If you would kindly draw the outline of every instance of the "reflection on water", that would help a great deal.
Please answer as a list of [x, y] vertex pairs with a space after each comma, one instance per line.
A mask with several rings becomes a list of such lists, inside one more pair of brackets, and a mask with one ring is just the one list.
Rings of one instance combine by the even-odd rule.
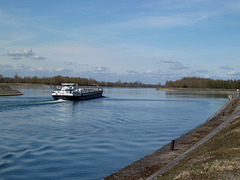
[[170, 142], [171, 139], [177, 138], [205, 121], [221, 107], [228, 100], [226, 94], [217, 94], [173, 93], [157, 91], [154, 89], [120, 89], [104, 89], [104, 98], [102, 98], [79, 102], [69, 101], [55, 101], [51, 96], [52, 89], [20, 89], [25, 95], [14, 97], [0, 97], [0, 134], [1, 138], [0, 151], [1, 160], [0, 163], [0, 178], [6, 179], [100, 179], [120, 169]]
[[169, 97], [173, 97], [173, 98], [177, 96], [179, 99], [179, 97], [190, 98], [227, 98], [228, 96], [228, 94], [224, 93], [220, 93], [204, 92], [166, 92], [166, 96]]

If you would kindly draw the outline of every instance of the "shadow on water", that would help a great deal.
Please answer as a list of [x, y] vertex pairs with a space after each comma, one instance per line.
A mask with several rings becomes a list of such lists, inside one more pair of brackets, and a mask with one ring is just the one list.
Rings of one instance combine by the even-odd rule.
[[46, 105], [62, 103], [72, 104], [73, 106], [73, 107], [80, 104], [88, 102], [95, 103], [101, 103], [103, 99], [107, 99], [107, 97], [102, 97], [102, 98], [86, 100], [82, 101], [78, 101], [62, 100], [63, 99], [55, 100], [54, 99], [47, 97], [43, 97], [39, 99], [39, 97], [29, 97], [11, 98], [7, 97], [3, 99], [1, 99], [0, 108], [0, 112], [17, 109], [24, 109], [29, 107], [33, 107]]

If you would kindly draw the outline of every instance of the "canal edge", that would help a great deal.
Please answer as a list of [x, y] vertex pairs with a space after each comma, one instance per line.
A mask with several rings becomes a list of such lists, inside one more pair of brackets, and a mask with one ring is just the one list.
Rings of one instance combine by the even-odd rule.
[[[114, 180], [116, 179], [121, 180], [125, 180], [132, 179], [130, 180], [145, 179], [150, 180], [155, 179], [162, 174], [176, 165], [185, 157], [196, 148], [205, 142], [212, 137], [223, 128], [233, 120], [237, 116], [234, 112], [228, 113], [235, 102], [239, 98], [239, 94], [233, 94], [229, 96], [229, 101], [222, 106], [218, 111], [205, 122], [201, 125], [184, 135], [175, 140], [177, 145], [176, 145], [174, 150], [170, 150], [171, 148], [171, 143], [166, 145], [146, 156], [129, 165], [122, 169], [102, 179], [105, 180]], [[190, 142], [195, 140], [190, 136], [197, 136], [199, 132], [203, 131], [211, 126], [216, 124], [218, 125], [210, 130], [207, 135], [201, 137], [201, 139], [194, 143]], [[237, 114], [239, 115], [239, 111]]]

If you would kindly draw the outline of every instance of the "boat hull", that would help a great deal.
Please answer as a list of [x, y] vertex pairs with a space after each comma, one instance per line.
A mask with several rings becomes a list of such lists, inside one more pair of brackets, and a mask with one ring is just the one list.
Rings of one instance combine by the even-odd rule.
[[104, 97], [102, 96], [102, 92], [97, 92], [99, 93], [93, 93], [85, 94], [80, 96], [76, 96], [72, 95], [74, 96], [62, 95], [52, 95], [52, 97], [56, 100], [62, 99], [63, 100], [68, 100], [77, 101], [88, 100], [98, 98]]

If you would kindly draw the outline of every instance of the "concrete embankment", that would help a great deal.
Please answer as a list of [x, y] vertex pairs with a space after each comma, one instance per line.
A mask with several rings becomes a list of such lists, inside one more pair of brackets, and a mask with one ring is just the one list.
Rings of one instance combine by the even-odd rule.
[[234, 94], [229, 97], [230, 100], [216, 113], [204, 123], [190, 132], [186, 134], [175, 140], [175, 147], [171, 151], [171, 143], [170, 143], [154, 152], [137, 161], [107, 177], [103, 180], [123, 180], [156, 179], [157, 177], [173, 167], [181, 161], [185, 157], [196, 148], [207, 141], [234, 119], [240, 115], [239, 100], [239, 94]]
[[24, 94], [19, 91], [12, 88], [8, 86], [5, 86], [1, 85], [0, 88], [0, 96], [17, 96], [22, 95]]

